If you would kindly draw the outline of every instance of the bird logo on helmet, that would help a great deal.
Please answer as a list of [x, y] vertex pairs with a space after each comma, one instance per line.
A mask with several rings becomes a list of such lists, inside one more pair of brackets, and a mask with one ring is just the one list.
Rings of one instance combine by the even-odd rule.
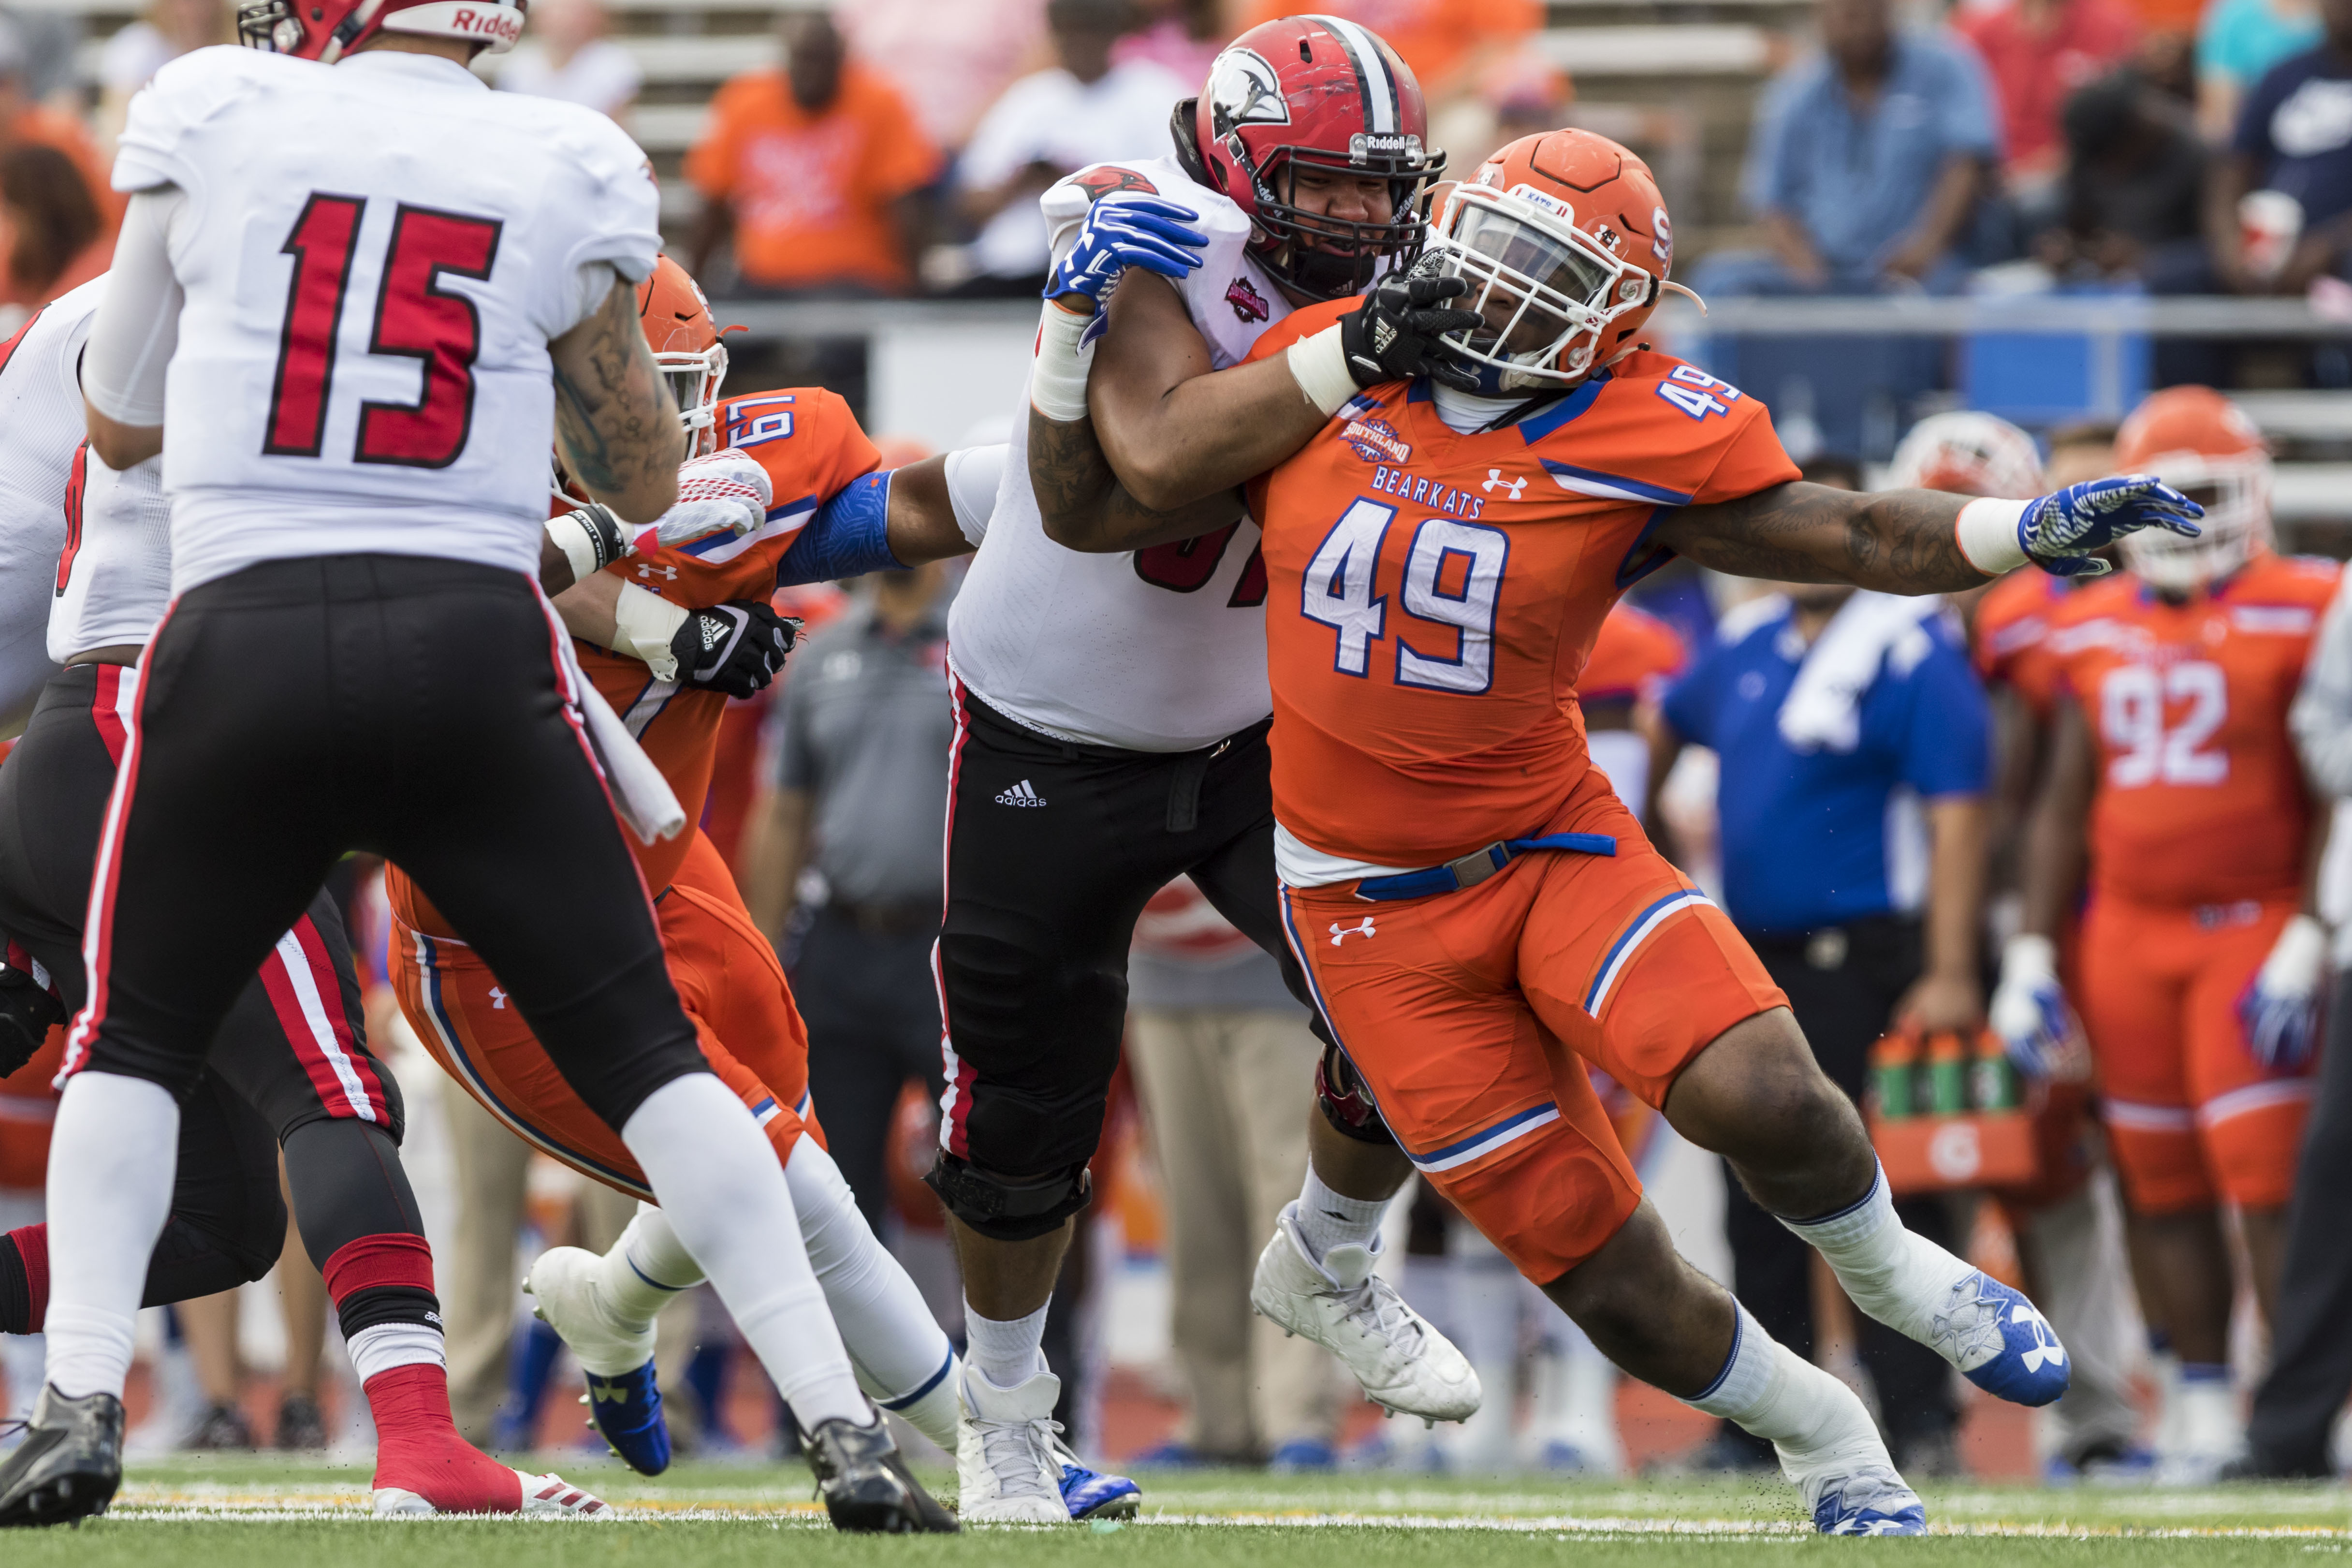
[[2160, 593], [2186, 595], [2229, 577], [2254, 555], [2273, 547], [2271, 504], [2273, 464], [2266, 444], [2251, 418], [2210, 387], [2184, 385], [2168, 388], [2148, 396], [2118, 430], [2114, 459], [2118, 471], [2153, 474], [2204, 506], [2197, 538], [2179, 538], [2162, 530], [2148, 530], [2124, 538], [2119, 546], [2126, 569]]
[[1447, 338], [1474, 366], [1489, 395], [1573, 385], [1630, 352], [1664, 289], [1698, 297], [1667, 279], [1672, 251], [1670, 221], [1654, 179], [1644, 162], [1622, 145], [1588, 131], [1564, 130], [1534, 134], [1509, 144], [1451, 192], [1428, 242], [1429, 262], [1440, 275], [1461, 278], [1467, 289], [1458, 303], [1484, 317], [1486, 324]]
[[1886, 488], [1935, 489], [1981, 498], [2031, 500], [2044, 489], [2042, 458], [2032, 437], [2021, 428], [1992, 415], [1972, 411], [1950, 411], [1922, 419], [1906, 434], [1894, 454]]
[[[1331, 16], [1297, 16], [1263, 24], [1241, 35], [1215, 58], [1202, 95], [1177, 105], [1174, 128], [1180, 154], [1195, 178], [1233, 200], [1253, 225], [1250, 249], [1265, 269], [1288, 288], [1310, 299], [1335, 299], [1362, 291], [1383, 270], [1411, 258], [1425, 237], [1429, 186], [1444, 167], [1444, 154], [1426, 147], [1427, 112], [1418, 82], [1388, 44], [1361, 25]], [[1297, 175], [1302, 168], [1385, 183], [1385, 208], [1356, 221], [1308, 210], [1298, 200]]]
[[236, 12], [239, 37], [247, 47], [331, 64], [382, 31], [453, 38], [480, 44], [488, 53], [503, 53], [518, 43], [524, 26], [528, 0], [256, 0]]

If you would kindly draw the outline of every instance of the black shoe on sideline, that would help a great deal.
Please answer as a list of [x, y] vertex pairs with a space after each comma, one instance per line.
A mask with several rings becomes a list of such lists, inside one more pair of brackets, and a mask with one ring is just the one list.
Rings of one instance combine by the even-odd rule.
[[960, 1532], [960, 1525], [911, 1476], [877, 1410], [872, 1424], [861, 1426], [838, 1416], [804, 1430], [803, 1453], [808, 1461], [835, 1528], [845, 1532]]
[[47, 1526], [103, 1513], [121, 1483], [124, 1411], [121, 1400], [102, 1393], [69, 1400], [46, 1385], [37, 1402], [23, 1442], [0, 1463], [0, 1527]]
[[273, 1447], [281, 1451], [322, 1452], [328, 1448], [329, 1441], [322, 1410], [316, 1399], [306, 1394], [288, 1394], [281, 1401], [273, 1438]]

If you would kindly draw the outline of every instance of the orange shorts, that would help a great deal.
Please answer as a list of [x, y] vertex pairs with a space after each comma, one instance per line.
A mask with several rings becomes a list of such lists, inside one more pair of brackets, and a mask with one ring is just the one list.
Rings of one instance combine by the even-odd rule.
[[1351, 883], [1284, 890], [1286, 930], [1331, 1029], [1417, 1168], [1534, 1282], [1548, 1285], [1591, 1255], [1621, 1226], [1638, 1203], [1642, 1187], [1585, 1068], [1589, 1061], [1648, 1107], [1658, 1108], [1684, 1066], [1727, 1028], [1787, 1001], [1725, 915], [1658, 854], [1597, 771], [1588, 774], [1544, 832], [1605, 833], [1617, 839], [1615, 857], [1537, 851], [1468, 889], [1411, 900], [1363, 901]]
[[[807, 1035], [773, 950], [753, 925], [721, 858], [698, 828], [686, 859], [655, 906], [671, 978], [713, 1071], [752, 1110], [782, 1161], [804, 1130], [824, 1142], [807, 1096]], [[586, 1175], [644, 1199], [652, 1196], [641, 1172], [619, 1137], [580, 1100], [484, 965], [464, 943], [396, 925], [390, 953], [393, 981], [403, 1012], [436, 1061], [493, 1115], [532, 1145]]]
[[2294, 1073], [2269, 1074], [2251, 1056], [2236, 1008], [2297, 903], [2291, 898], [2191, 908], [2140, 906], [2095, 893], [2084, 916], [2076, 1001], [2090, 1042], [2103, 1099], [2103, 1114], [2134, 1210], [2158, 1215], [2210, 1207], [2222, 1199], [2249, 1209], [2283, 1207], [2291, 1194], [2305, 1118], [2315, 1086], [2316, 1060]]

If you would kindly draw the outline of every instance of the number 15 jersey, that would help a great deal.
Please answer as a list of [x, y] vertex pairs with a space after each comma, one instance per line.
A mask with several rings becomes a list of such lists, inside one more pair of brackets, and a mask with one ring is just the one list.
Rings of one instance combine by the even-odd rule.
[[[1407, 870], [1441, 863], [1497, 840], [1540, 832], [1591, 766], [1575, 688], [1606, 614], [1624, 587], [1667, 557], [1647, 541], [1657, 521], [1677, 507], [1735, 499], [1799, 477], [1759, 404], [1675, 357], [1640, 350], [1515, 426], [1464, 435], [1443, 423], [1427, 381], [1375, 386], [1345, 405], [1307, 446], [1251, 487], [1268, 571], [1267, 644], [1274, 707], [1273, 785], [1284, 879], [1298, 886], [1366, 874], [1334, 863]], [[1316, 306], [1276, 326], [1253, 350], [1261, 358], [1329, 323], [1334, 309]]]
[[642, 152], [604, 115], [572, 104], [494, 91], [454, 61], [397, 51], [368, 50], [333, 67], [236, 47], [202, 48], [165, 66], [131, 104], [112, 181], [127, 192], [178, 186], [186, 203], [168, 228], [171, 268], [187, 298], [166, 383], [164, 481], [172, 495], [175, 592], [273, 557], [379, 552], [468, 560], [536, 574], [554, 399], [548, 347], [599, 302], [583, 286], [583, 267], [601, 262], [632, 281], [650, 271], [659, 248], [656, 195]]

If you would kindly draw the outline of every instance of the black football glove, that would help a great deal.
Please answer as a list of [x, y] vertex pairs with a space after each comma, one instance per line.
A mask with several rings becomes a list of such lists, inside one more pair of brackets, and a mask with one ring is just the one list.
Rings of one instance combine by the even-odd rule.
[[1349, 372], [1360, 388], [1425, 375], [1463, 392], [1475, 392], [1479, 384], [1474, 371], [1441, 337], [1480, 328], [1484, 319], [1476, 312], [1445, 306], [1444, 302], [1467, 291], [1467, 283], [1460, 279], [1415, 273], [1385, 276], [1366, 294], [1357, 309], [1340, 318], [1341, 345]]
[[26, 971], [0, 963], [0, 1078], [15, 1072], [26, 1065], [42, 1047], [51, 1027], [65, 1021], [65, 1005]]
[[688, 687], [718, 690], [736, 699], [748, 699], [769, 685], [784, 666], [801, 631], [801, 621], [781, 616], [767, 602], [749, 600], [727, 603], [692, 612], [669, 646], [678, 666], [680, 683]]

